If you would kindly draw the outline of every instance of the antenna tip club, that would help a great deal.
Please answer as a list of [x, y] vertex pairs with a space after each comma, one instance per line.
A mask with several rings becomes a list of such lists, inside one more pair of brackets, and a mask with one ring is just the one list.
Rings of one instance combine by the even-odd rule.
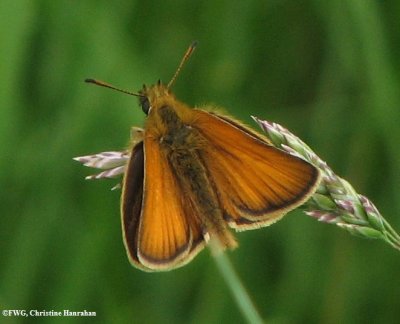
[[194, 49], [197, 47], [198, 43], [198, 42], [196, 39], [195, 42], [194, 40], [190, 46], [193, 50]]

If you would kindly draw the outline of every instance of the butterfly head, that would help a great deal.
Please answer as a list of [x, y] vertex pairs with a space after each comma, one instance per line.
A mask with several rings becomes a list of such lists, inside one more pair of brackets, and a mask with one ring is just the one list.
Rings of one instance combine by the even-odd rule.
[[167, 97], [171, 97], [173, 96], [170, 91], [168, 87], [159, 80], [156, 84], [148, 87], [144, 84], [143, 87], [138, 93], [139, 104], [146, 115], [148, 115], [151, 109], [156, 106], [161, 102]]

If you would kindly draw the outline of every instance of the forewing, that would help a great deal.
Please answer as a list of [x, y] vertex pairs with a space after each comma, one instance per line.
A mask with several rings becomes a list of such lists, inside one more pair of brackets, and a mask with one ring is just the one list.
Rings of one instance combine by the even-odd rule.
[[319, 172], [314, 166], [299, 158], [295, 157], [272, 146], [261, 136], [256, 134], [237, 122], [227, 117], [215, 115], [198, 109], [196, 119], [192, 126], [196, 128], [206, 140], [201, 156], [216, 190], [224, 215], [230, 226], [239, 230], [243, 230], [265, 226], [279, 219], [286, 213], [303, 203], [313, 192], [319, 180]]
[[202, 245], [202, 233], [196, 219], [189, 209], [186, 196], [181, 190], [173, 168], [168, 160], [167, 151], [161, 148], [159, 141], [150, 136], [145, 136], [145, 143], [144, 147], [145, 157], [144, 180], [144, 190], [142, 210], [139, 224], [137, 246], [137, 253], [139, 261], [146, 267], [152, 270], [167, 270], [181, 266], [186, 263], [192, 258]]

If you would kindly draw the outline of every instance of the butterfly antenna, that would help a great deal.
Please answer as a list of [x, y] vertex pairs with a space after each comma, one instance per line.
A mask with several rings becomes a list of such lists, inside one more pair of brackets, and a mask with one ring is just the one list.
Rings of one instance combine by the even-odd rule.
[[114, 87], [114, 86], [109, 84], [102, 81], [97, 80], [93, 79], [85, 79], [85, 82], [108, 88], [124, 93], [130, 95], [138, 97], [143, 97], [143, 95], [142, 95], [125, 90], [118, 88]]
[[196, 47], [198, 42], [196, 41], [194, 41], [189, 47], [185, 53], [175, 73], [169, 82], [167, 86], [167, 89], [170, 89], [175, 81], [183, 66], [192, 54]]

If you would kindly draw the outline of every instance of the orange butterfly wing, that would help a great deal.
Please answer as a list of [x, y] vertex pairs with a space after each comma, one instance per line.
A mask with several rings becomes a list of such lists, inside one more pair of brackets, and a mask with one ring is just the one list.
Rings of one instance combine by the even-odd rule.
[[[143, 166], [134, 162], [135, 156], [133, 154], [127, 169], [124, 182], [124, 191], [122, 201], [122, 212], [125, 242], [131, 262], [143, 270], [167, 270], [184, 265], [193, 258], [204, 244], [200, 224], [196, 223], [197, 218], [192, 215], [194, 209], [189, 207], [190, 201], [183, 201], [185, 196], [182, 192], [173, 171], [170, 166], [165, 152], [161, 149], [158, 141], [149, 136], [145, 136], [144, 143], [144, 159], [142, 159]], [[134, 175], [139, 172], [134, 170], [135, 166], [142, 169], [143, 194], [139, 195], [134, 189], [140, 187], [134, 183], [139, 181], [140, 175], [134, 179]]]
[[226, 219], [231, 227], [241, 230], [256, 228], [268, 225], [281, 218], [284, 214], [300, 205], [310, 197], [319, 181], [319, 171], [315, 167], [303, 160], [293, 156], [270, 145], [268, 140], [227, 117], [217, 115], [200, 110], [196, 110], [196, 116], [191, 126], [196, 128], [206, 140], [201, 157], [209, 173], [209, 177], [213, 183]]

